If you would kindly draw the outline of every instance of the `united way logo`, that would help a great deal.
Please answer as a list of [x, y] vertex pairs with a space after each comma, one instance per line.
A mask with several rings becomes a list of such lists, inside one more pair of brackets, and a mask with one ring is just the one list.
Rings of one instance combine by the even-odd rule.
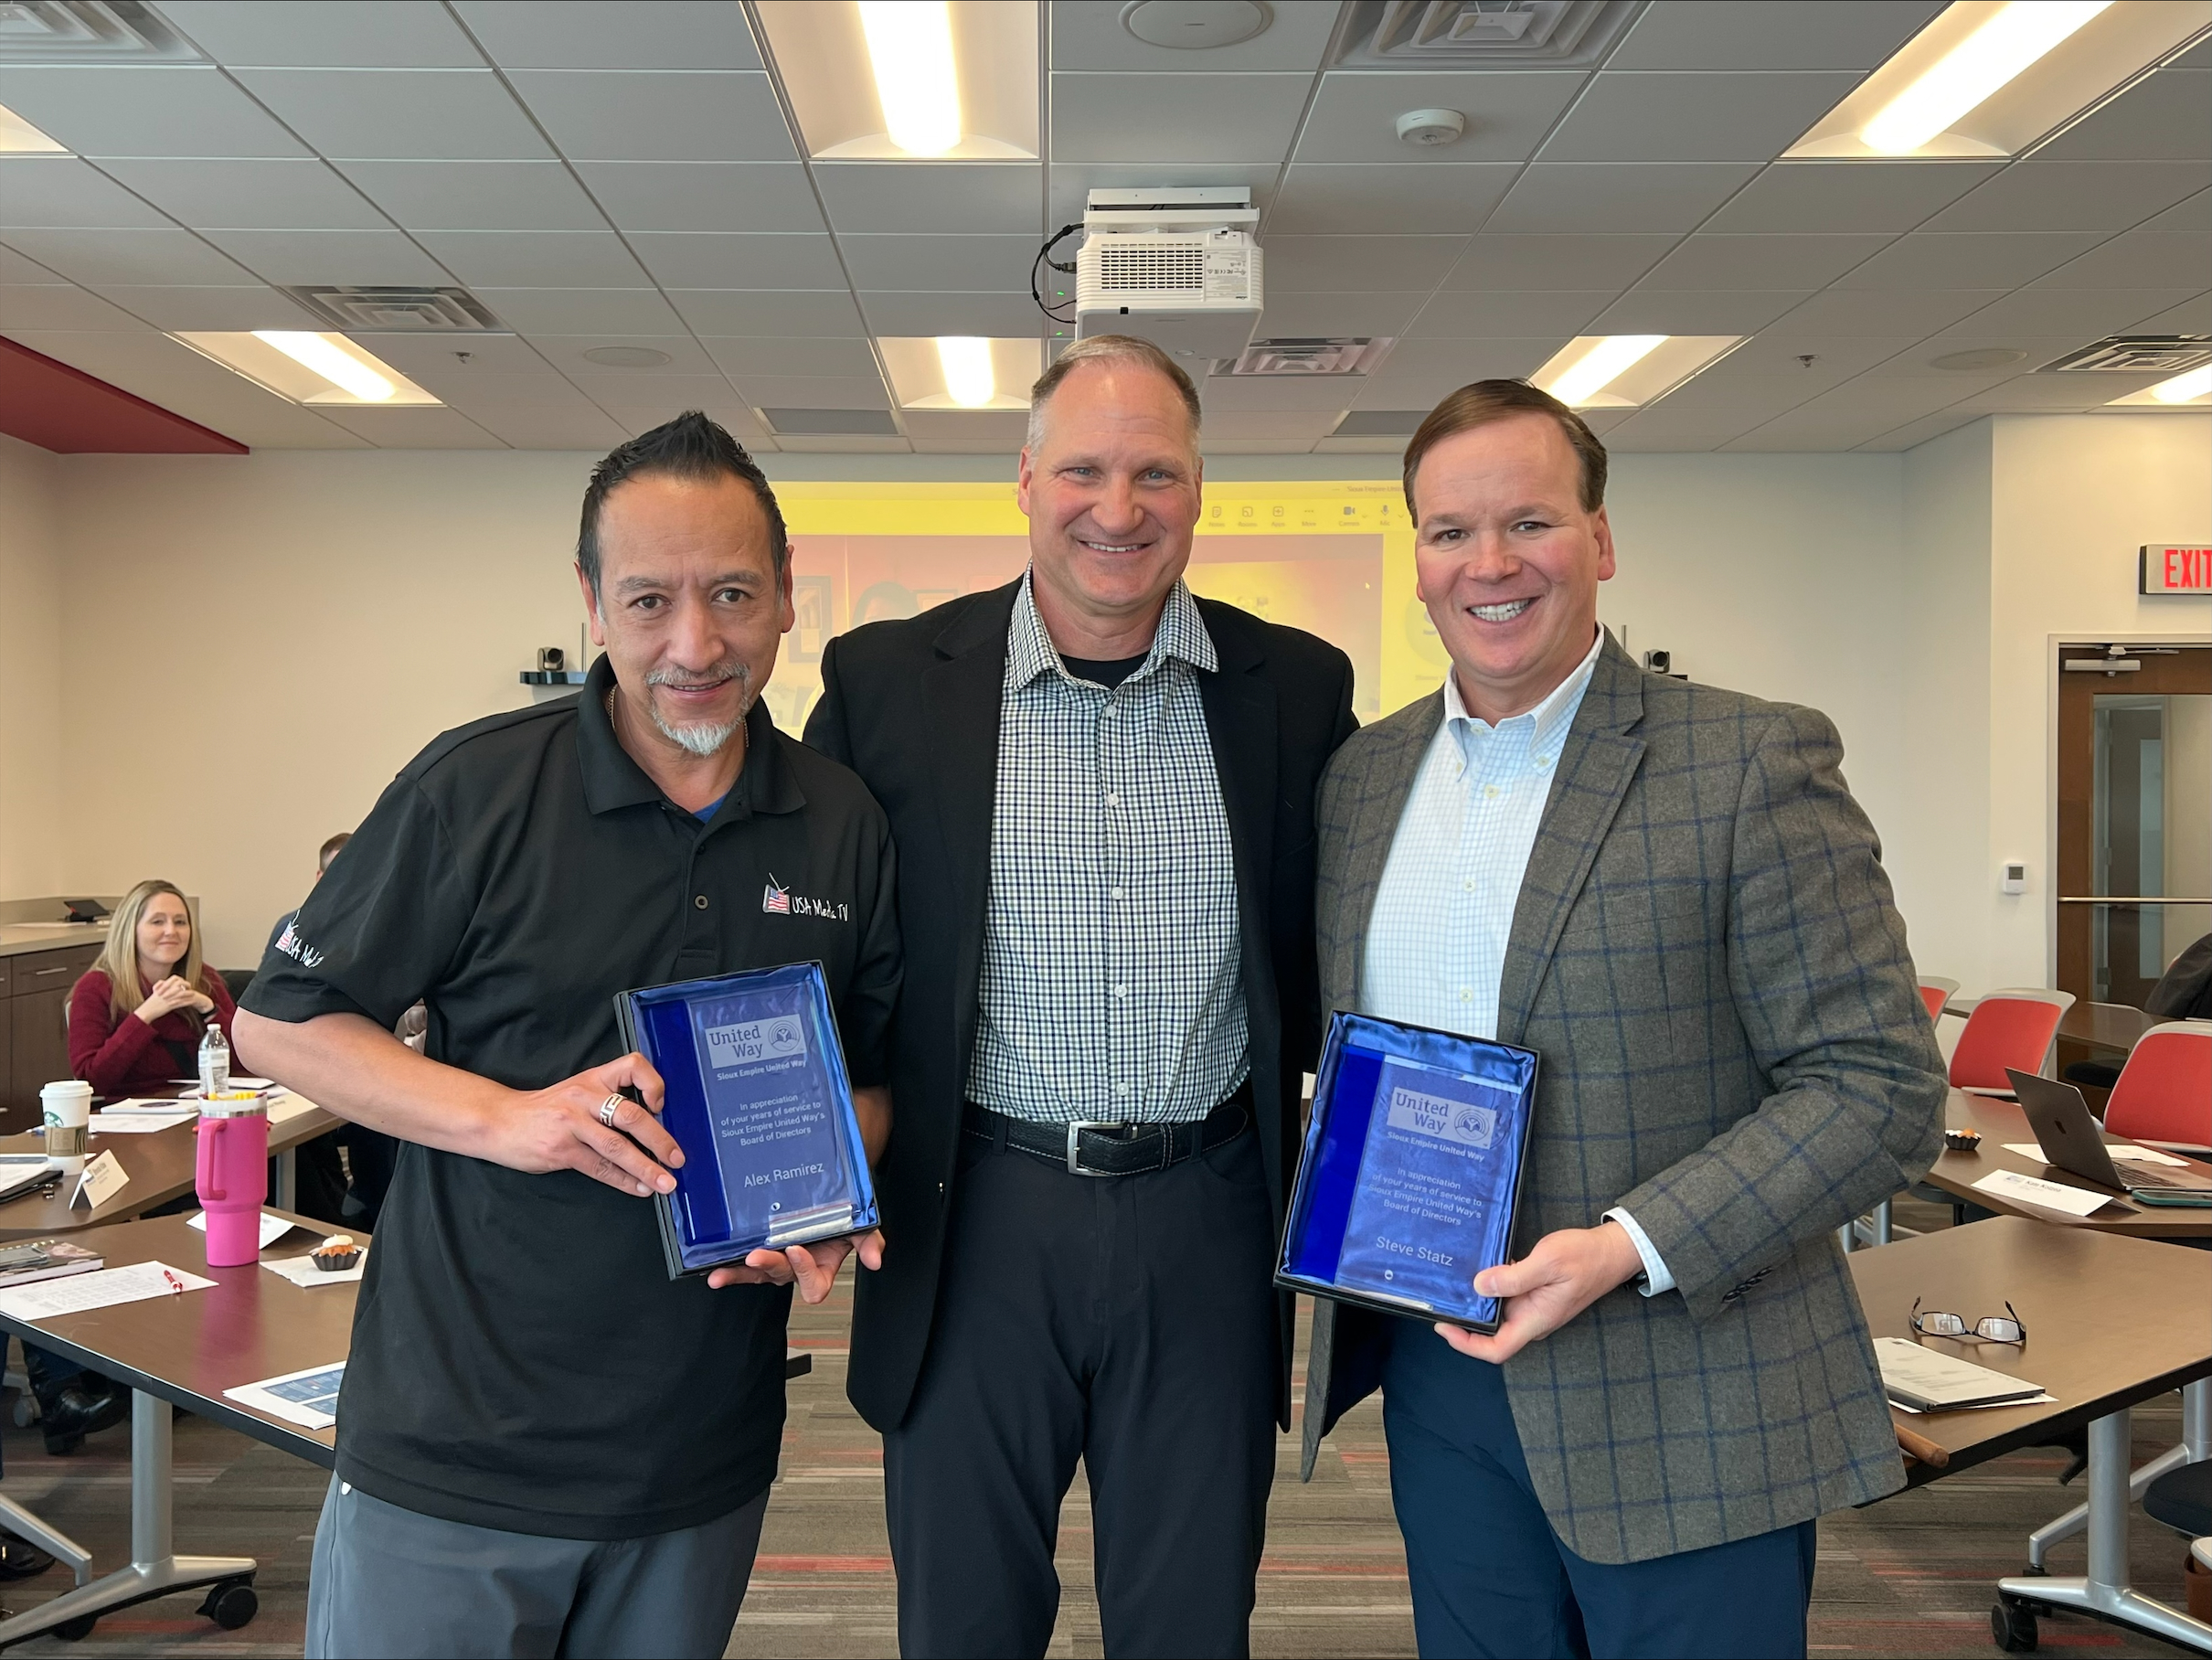
[[1388, 1115], [1390, 1126], [1479, 1150], [1490, 1148], [1494, 1135], [1497, 1112], [1493, 1109], [1399, 1087], [1392, 1089]]
[[807, 1048], [803, 1021], [794, 1016], [782, 1016], [761, 1020], [734, 1022], [703, 1028], [710, 1063], [718, 1069], [806, 1056]]

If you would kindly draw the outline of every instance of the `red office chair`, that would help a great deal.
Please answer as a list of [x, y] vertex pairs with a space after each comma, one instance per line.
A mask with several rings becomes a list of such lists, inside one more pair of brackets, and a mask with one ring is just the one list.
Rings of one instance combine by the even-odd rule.
[[1948, 1079], [1953, 1088], [2010, 1097], [2006, 1068], [2035, 1074], [2044, 1073], [2059, 1020], [2077, 999], [2070, 993], [2037, 988], [2005, 988], [1983, 995], [1971, 1014], [1954, 1048]]
[[2105, 1112], [2105, 1125], [2112, 1134], [2134, 1140], [2166, 1143], [2193, 1147], [2212, 1147], [2212, 1021], [2177, 1021], [2152, 1027], [2136, 1044], [2111, 1091]]
[[1941, 1016], [1951, 996], [1959, 988], [1959, 981], [1940, 976], [1923, 974], [1919, 977], [1919, 989], [1931, 1021]]

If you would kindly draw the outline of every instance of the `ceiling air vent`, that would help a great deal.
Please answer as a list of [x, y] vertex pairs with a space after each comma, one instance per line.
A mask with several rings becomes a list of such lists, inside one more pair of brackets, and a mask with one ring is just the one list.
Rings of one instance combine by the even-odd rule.
[[1585, 67], [1601, 59], [1643, 8], [1643, 0], [1356, 0], [1336, 59], [1339, 67], [1421, 69]]
[[503, 330], [503, 325], [475, 296], [460, 287], [415, 287], [310, 284], [287, 287], [282, 291], [340, 331], [353, 333], [478, 333]]
[[898, 436], [898, 429], [888, 410], [875, 410], [762, 408], [759, 412], [776, 434], [790, 436]]
[[196, 62], [202, 56], [148, 7], [135, 0], [6, 0], [0, 4], [0, 63], [76, 63], [153, 59]]
[[2212, 335], [2179, 335], [2172, 336], [2109, 336], [2047, 363], [2038, 372], [2100, 372], [2178, 374], [2212, 362]]
[[1214, 374], [1239, 377], [1298, 377], [1365, 375], [1373, 369], [1395, 344], [1393, 337], [1284, 337], [1254, 341], [1236, 358], [1218, 361]]

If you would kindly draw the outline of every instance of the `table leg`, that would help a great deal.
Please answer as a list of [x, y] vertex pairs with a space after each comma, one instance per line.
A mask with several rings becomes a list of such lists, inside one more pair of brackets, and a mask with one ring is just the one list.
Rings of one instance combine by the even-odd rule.
[[90, 1578], [90, 1555], [80, 1544], [16, 1501], [0, 1495], [0, 1523], [6, 1530], [30, 1541], [69, 1565], [78, 1586], [85, 1585]]
[[139, 1390], [133, 1395], [132, 1452], [132, 1563], [26, 1612], [0, 1621], [0, 1648], [82, 1621], [81, 1635], [99, 1616], [164, 1594], [228, 1581], [248, 1582], [259, 1566], [253, 1559], [178, 1556], [173, 1551], [172, 1408], [166, 1400]]
[[1890, 1243], [1892, 1237], [1892, 1201], [1885, 1198], [1876, 1206], [1872, 1213], [1873, 1243], [1878, 1246]]
[[[2174, 1469], [2212, 1457], [2212, 1379], [2200, 1379], [2183, 1388], [2183, 1439], [2181, 1444], [2154, 1458], [2132, 1474], [2129, 1484], [2131, 1502], [2138, 1502], [2152, 1481]], [[2047, 1549], [2053, 1545], [2083, 1530], [2090, 1511], [2085, 1504], [2074, 1507], [2029, 1535], [2028, 1559], [2032, 1568], [2040, 1572], [2045, 1567]]]
[[276, 1156], [275, 1189], [271, 1201], [276, 1208], [290, 1211], [296, 1209], [297, 1169], [296, 1149], [288, 1149]]
[[2088, 1572], [2080, 1577], [2008, 1576], [1997, 1581], [2001, 1605], [2079, 1610], [2200, 1651], [2212, 1652], [2212, 1626], [2128, 1587], [2128, 1531], [2132, 1506], [2130, 1411], [2124, 1410], [2092, 1421], [2090, 1427], [2087, 1516]]
[[1855, 1219], [1846, 1223], [1836, 1230], [1836, 1237], [1840, 1249], [1846, 1253], [1854, 1251], [1856, 1246], [1856, 1223]]

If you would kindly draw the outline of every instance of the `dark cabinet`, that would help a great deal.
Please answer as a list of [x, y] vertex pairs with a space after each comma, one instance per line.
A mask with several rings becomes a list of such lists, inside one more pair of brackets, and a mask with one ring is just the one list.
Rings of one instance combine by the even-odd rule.
[[0, 1079], [5, 1079], [5, 1099], [0, 1101], [0, 1134], [24, 1131], [37, 1122], [40, 1091], [46, 1082], [69, 1078], [66, 1018], [69, 995], [75, 984], [98, 954], [98, 946], [89, 945], [20, 954], [5, 960], [4, 1034], [0, 1034]]

